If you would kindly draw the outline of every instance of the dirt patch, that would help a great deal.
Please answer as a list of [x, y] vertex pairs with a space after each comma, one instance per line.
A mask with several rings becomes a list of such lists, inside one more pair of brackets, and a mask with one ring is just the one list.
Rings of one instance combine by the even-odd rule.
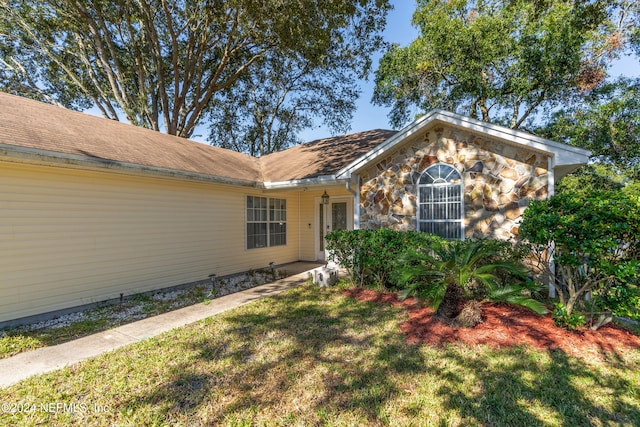
[[527, 345], [546, 350], [559, 349], [569, 354], [586, 356], [591, 355], [597, 356], [606, 353], [615, 353], [620, 350], [629, 349], [640, 349], [640, 338], [624, 328], [614, 324], [608, 324], [595, 331], [589, 329], [571, 331], [558, 327], [554, 324], [550, 314], [541, 316], [525, 308], [497, 303], [482, 303], [482, 322], [474, 328], [453, 328], [434, 318], [434, 310], [423, 306], [413, 297], [400, 302], [396, 294], [382, 293], [367, 289], [355, 288], [344, 292], [345, 296], [353, 298], [359, 301], [379, 302], [405, 307], [409, 314], [409, 320], [402, 322], [400, 328], [406, 335], [406, 341], [410, 343], [420, 343], [435, 346], [441, 346], [446, 343], [463, 343], [469, 345], [483, 344], [498, 348], [519, 345]]

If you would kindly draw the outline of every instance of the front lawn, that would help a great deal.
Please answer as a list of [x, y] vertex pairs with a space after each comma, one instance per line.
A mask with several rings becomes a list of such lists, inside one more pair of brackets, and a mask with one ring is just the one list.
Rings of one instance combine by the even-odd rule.
[[128, 426], [151, 425], [404, 425], [571, 426], [600, 425], [640, 426], [640, 351], [622, 351], [599, 358], [581, 359], [559, 350], [545, 351], [524, 346], [496, 349], [486, 346], [448, 345], [441, 347], [407, 344], [399, 326], [407, 317], [406, 308], [371, 302], [362, 302], [343, 296], [339, 288], [324, 290], [307, 284], [275, 297], [268, 298], [53, 373], [29, 379], [0, 392], [0, 425], [113, 425]]

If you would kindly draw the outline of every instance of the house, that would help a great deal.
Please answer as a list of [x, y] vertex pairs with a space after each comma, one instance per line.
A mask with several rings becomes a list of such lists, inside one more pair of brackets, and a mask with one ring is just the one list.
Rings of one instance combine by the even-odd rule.
[[417, 229], [453, 238], [488, 236], [504, 239], [516, 238], [520, 216], [530, 200], [550, 197], [556, 180], [588, 161], [588, 151], [435, 109], [400, 131], [377, 130], [318, 140], [258, 158], [10, 95], [0, 95], [0, 325], [41, 314], [136, 293], [203, 280], [211, 274], [222, 276], [268, 265], [324, 258], [324, 234], [335, 228], [366, 228], [389, 227], [401, 230]]

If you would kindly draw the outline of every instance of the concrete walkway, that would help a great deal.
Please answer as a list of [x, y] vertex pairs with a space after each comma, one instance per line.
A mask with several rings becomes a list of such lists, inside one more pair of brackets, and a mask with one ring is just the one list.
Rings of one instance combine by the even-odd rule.
[[186, 325], [268, 296], [274, 295], [304, 283], [311, 277], [313, 270], [322, 264], [298, 262], [279, 267], [293, 275], [280, 280], [214, 299], [207, 306], [201, 303], [148, 318], [61, 344], [42, 348], [18, 354], [10, 358], [0, 359], [0, 387], [7, 387], [33, 375], [49, 372], [154, 336], [169, 330]]

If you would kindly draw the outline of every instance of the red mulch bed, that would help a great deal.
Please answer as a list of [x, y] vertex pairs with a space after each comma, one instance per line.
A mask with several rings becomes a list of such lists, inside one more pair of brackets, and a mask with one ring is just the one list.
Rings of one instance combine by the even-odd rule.
[[610, 323], [594, 331], [587, 329], [576, 331], [571, 331], [555, 326], [550, 314], [542, 316], [522, 307], [498, 303], [486, 303], [482, 304], [483, 322], [474, 328], [453, 328], [435, 318], [433, 309], [425, 307], [412, 297], [400, 302], [396, 294], [386, 293], [382, 294], [369, 289], [355, 288], [344, 292], [345, 296], [361, 301], [378, 302], [406, 307], [409, 313], [409, 320], [402, 322], [400, 328], [406, 335], [406, 341], [410, 343], [440, 346], [446, 343], [462, 343], [468, 345], [485, 344], [495, 348], [509, 347], [523, 344], [546, 350], [559, 349], [571, 355], [600, 355], [626, 349], [640, 349], [640, 337], [617, 325]]

